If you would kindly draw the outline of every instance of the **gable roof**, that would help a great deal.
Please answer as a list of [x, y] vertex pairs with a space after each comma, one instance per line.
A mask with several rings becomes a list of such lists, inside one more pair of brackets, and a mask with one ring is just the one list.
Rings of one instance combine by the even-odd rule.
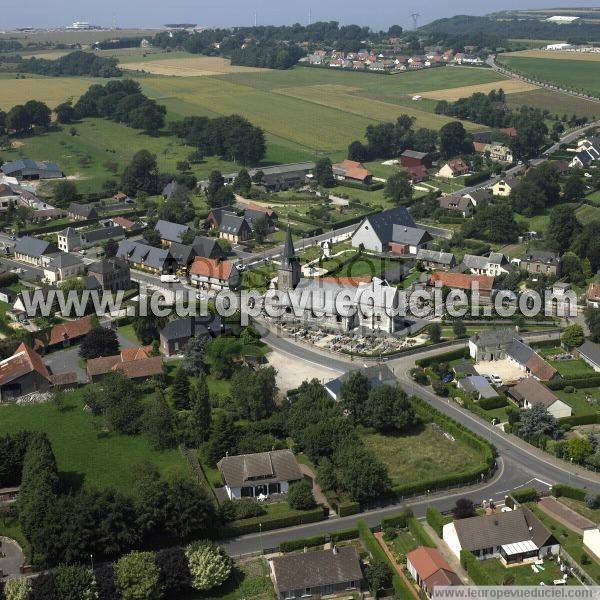
[[249, 224], [245, 217], [239, 216], [233, 213], [222, 213], [219, 229], [220, 232], [238, 235], [244, 227], [250, 228]]
[[394, 224], [392, 230], [392, 238], [390, 242], [411, 245], [419, 245], [432, 239], [431, 235], [424, 229], [413, 227], [405, 226], [398, 224]]
[[430, 577], [439, 570], [442, 569], [453, 572], [450, 566], [437, 549], [434, 548], [421, 546], [409, 552], [406, 556], [415, 569], [420, 579], [424, 580]]
[[552, 264], [559, 263], [560, 259], [557, 254], [548, 251], [536, 250], [530, 250], [524, 255], [522, 260], [526, 262], [539, 262], [547, 264]]
[[476, 332], [469, 340], [478, 346], [499, 346], [509, 344], [514, 340], [518, 339], [518, 335], [513, 328], [506, 327], [502, 328], [486, 329]]
[[[93, 328], [91, 316], [85, 316], [85, 317], [71, 321], [66, 321], [51, 328], [48, 346], [56, 345], [68, 340], [75, 340], [88, 334]], [[45, 346], [41, 340], [40, 340], [36, 340], [35, 349]]]
[[230, 487], [242, 487], [246, 482], [259, 479], [262, 483], [270, 481], [295, 481], [303, 478], [295, 456], [291, 450], [285, 449], [259, 453], [227, 456], [220, 460], [217, 465], [222, 474], [226, 484]]
[[451, 195], [453, 194], [439, 197], [439, 203], [440, 207], [449, 210], [456, 210], [463, 211], [473, 204], [473, 200], [470, 198], [465, 196]]
[[454, 260], [454, 254], [449, 252], [443, 252], [422, 248], [418, 250], [416, 258], [419, 260], [430, 261], [449, 266], [453, 264]]
[[68, 213], [70, 214], [74, 214], [82, 217], [86, 219], [93, 219], [98, 218], [98, 213], [97, 209], [95, 205], [90, 203], [86, 204], [74, 203], [69, 204]]
[[115, 226], [113, 227], [102, 227], [91, 231], [83, 232], [80, 236], [89, 243], [94, 243], [115, 238], [125, 237], [125, 229], [120, 226]]
[[88, 273], [106, 274], [116, 270], [121, 270], [128, 269], [128, 265], [126, 261], [122, 259], [117, 257], [107, 258], [93, 263], [88, 266]]
[[585, 359], [587, 359], [594, 364], [600, 366], [600, 344], [596, 343], [586, 340], [578, 349], [578, 353]]
[[215, 256], [225, 256], [216, 238], [212, 238], [204, 236], [196, 236], [192, 244], [197, 256], [208, 258], [214, 258]]
[[154, 229], [159, 233], [161, 240], [168, 240], [166, 241], [181, 243], [181, 237], [189, 230], [189, 226], [158, 219]]
[[39, 257], [45, 254], [54, 253], [58, 253], [59, 250], [56, 244], [30, 236], [25, 236], [18, 239], [14, 249], [15, 253], [22, 254], [33, 257]]
[[196, 255], [195, 250], [193, 246], [181, 244], [182, 243], [172, 242], [169, 248], [170, 253], [179, 265], [186, 265], [192, 262]]
[[482, 398], [490, 398], [498, 396], [498, 394], [488, 382], [486, 378], [480, 375], [472, 375], [464, 378], [459, 381], [461, 387], [468, 392], [477, 392]]
[[0, 385], [4, 385], [9, 383], [32, 372], [36, 372], [49, 381], [51, 381], [50, 374], [46, 366], [43, 362], [39, 354], [22, 342], [12, 356], [0, 361]]
[[536, 353], [534, 351], [525, 365], [526, 369], [536, 377], [541, 380], [549, 380], [557, 375], [558, 371]]
[[200, 335], [205, 336], [214, 336], [220, 333], [223, 329], [221, 317], [217, 314], [213, 315], [212, 314], [205, 316], [200, 316], [177, 319], [168, 322], [160, 332], [160, 337], [169, 340], [176, 340]]
[[356, 549], [352, 546], [345, 546], [339, 548], [279, 556], [271, 560], [272, 570], [278, 591], [282, 593], [287, 590], [294, 590], [310, 588], [317, 588], [322, 586], [340, 584], [353, 581], [358, 586], [363, 577], [361, 567]]
[[69, 253], [61, 252], [54, 255], [49, 255], [51, 258], [50, 262], [44, 268], [48, 270], [53, 270], [55, 271], [59, 269], [79, 265], [83, 265], [83, 261], [80, 257]]
[[151, 348], [147, 347], [135, 348], [127, 349], [117, 355], [96, 358], [88, 360], [86, 366], [87, 373], [90, 377], [120, 371], [128, 378], [133, 378], [150, 377], [162, 373], [163, 369], [162, 357], [158, 356], [154, 357], [148, 355]]
[[472, 290], [475, 283], [477, 283], [480, 291], [491, 291], [494, 283], [494, 277], [483, 275], [471, 275], [467, 274], [443, 272], [439, 273], [436, 272], [431, 275], [430, 280], [430, 285], [434, 285], [438, 281], [447, 287], [468, 290]]
[[402, 156], [421, 160], [429, 156], [427, 152], [421, 152], [413, 150], [408, 149], [404, 151], [403, 151], [401, 155]]
[[228, 280], [232, 272], [233, 264], [231, 261], [222, 261], [209, 258], [200, 257], [196, 257], [190, 268], [190, 275], [195, 275], [201, 277], [205, 277], [216, 278], [222, 281]]
[[415, 228], [415, 223], [411, 216], [405, 207], [399, 206], [364, 218], [359, 228], [367, 221], [384, 246], [392, 240], [394, 225], [401, 225], [407, 227]]
[[54, 171], [62, 174], [60, 168], [56, 163], [47, 161], [38, 161], [25, 158], [3, 164], [0, 168], [5, 174], [9, 175], [12, 173], [19, 171]]
[[152, 246], [130, 240], [122, 240], [119, 245], [116, 256], [124, 260], [139, 264], [143, 263], [145, 265], [158, 270], [163, 269], [167, 260], [172, 259], [170, 252], [161, 248], [156, 248]]
[[560, 400], [554, 393], [541, 383], [532, 377], [528, 377], [520, 381], [509, 390], [509, 394], [519, 401], [525, 400], [532, 405], [541, 404], [547, 409]]

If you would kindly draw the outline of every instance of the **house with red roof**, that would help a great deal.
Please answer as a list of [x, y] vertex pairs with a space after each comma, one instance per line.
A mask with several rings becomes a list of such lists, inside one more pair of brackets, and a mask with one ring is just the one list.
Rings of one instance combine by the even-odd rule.
[[494, 277], [482, 275], [478, 275], [444, 272], [434, 272], [429, 279], [429, 285], [434, 286], [438, 283], [451, 289], [457, 289], [465, 291], [472, 291], [477, 288], [481, 297], [490, 297], [494, 282]]
[[196, 257], [190, 268], [190, 283], [200, 288], [230, 289], [234, 290], [239, 289], [241, 282], [239, 271], [231, 261], [213, 259], [201, 257]]
[[372, 182], [372, 173], [368, 170], [359, 162], [348, 160], [344, 160], [343, 162], [333, 165], [333, 173], [336, 179], [343, 181], [347, 181], [365, 184], [367, 185]]
[[108, 374], [116, 372], [120, 372], [129, 379], [136, 380], [146, 379], [153, 376], [157, 376], [163, 374], [163, 364], [162, 357], [158, 356], [151, 356], [152, 346], [144, 346], [142, 347], [124, 349], [121, 353], [116, 355], [91, 359], [87, 361], [86, 368], [88, 376], [91, 381], [96, 381]]
[[429, 599], [432, 597], [436, 586], [459, 586], [463, 585], [460, 579], [437, 549], [423, 546], [408, 553], [406, 566], [408, 571]]
[[7, 401], [35, 392], [47, 392], [52, 386], [52, 376], [38, 353], [22, 342], [12, 356], [0, 361], [0, 401]]
[[57, 349], [63, 347], [67, 347], [79, 341], [93, 329], [92, 316], [86, 316], [72, 321], [66, 321], [55, 326], [51, 329], [48, 337], [43, 339], [36, 339], [35, 344], [35, 349], [39, 350], [43, 348], [50, 349]]

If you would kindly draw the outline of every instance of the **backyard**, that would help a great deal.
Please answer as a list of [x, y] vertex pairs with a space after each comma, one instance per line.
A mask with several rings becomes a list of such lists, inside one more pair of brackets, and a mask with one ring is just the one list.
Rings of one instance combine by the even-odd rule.
[[[554, 580], [562, 579], [563, 575], [555, 561], [548, 560], [544, 561], [543, 570], [534, 571], [531, 565], [523, 565], [510, 567], [506, 567], [501, 563], [499, 559], [489, 559], [478, 562], [479, 568], [490, 578], [494, 585], [516, 585], [539, 586], [542, 582], [546, 585], [553, 585]], [[568, 585], [579, 585], [578, 580], [572, 577], [568, 581]]]

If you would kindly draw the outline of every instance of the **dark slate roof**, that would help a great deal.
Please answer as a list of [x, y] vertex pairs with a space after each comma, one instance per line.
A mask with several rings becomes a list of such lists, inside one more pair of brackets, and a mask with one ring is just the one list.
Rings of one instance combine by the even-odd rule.
[[222, 323], [220, 315], [216, 314], [212, 315], [183, 318], [170, 321], [160, 332], [160, 336], [167, 340], [175, 340], [197, 336], [215, 336], [221, 333], [222, 329]]
[[189, 230], [189, 226], [162, 220], [160, 220], [156, 223], [155, 230], [159, 232], [161, 239], [167, 240], [171, 242], [176, 242], [181, 243], [181, 236]]
[[90, 275], [83, 278], [84, 289], [92, 291], [95, 290], [101, 290], [102, 286], [100, 282], [94, 277]]
[[410, 245], [418, 245], [432, 239], [430, 234], [426, 230], [414, 227], [400, 225], [398, 224], [394, 224], [392, 230], [392, 242]]
[[9, 175], [14, 172], [26, 170], [53, 171], [62, 173], [61, 169], [56, 163], [45, 161], [37, 161], [30, 159], [20, 159], [16, 161], [5, 163], [2, 165], [1, 169], [5, 174]]
[[69, 253], [61, 252], [51, 256], [51, 261], [47, 268], [50, 269], [55, 269], [68, 267], [83, 264], [81, 257]]
[[260, 483], [271, 481], [296, 481], [303, 478], [295, 456], [292, 451], [286, 449], [252, 454], [248, 454], [224, 457], [217, 464], [226, 484], [230, 487], [242, 487], [246, 482], [254, 480]]
[[530, 540], [539, 548], [545, 545], [548, 540], [552, 537], [551, 533], [537, 517], [528, 508], [520, 508], [509, 512], [497, 513], [491, 515], [474, 517], [453, 521], [462, 548], [471, 551]]
[[220, 226], [223, 216], [227, 214], [233, 215], [237, 214], [229, 209], [221, 208], [215, 208], [210, 211], [209, 217], [211, 214]]
[[576, 156], [584, 166], [590, 165], [593, 160], [593, 159], [590, 153], [586, 150], [582, 150], [576, 154]]
[[188, 265], [193, 261], [196, 254], [195, 250], [193, 246], [173, 242], [169, 248], [171, 254], [175, 259], [179, 265]]
[[122, 240], [119, 245], [116, 257], [136, 263], [143, 263], [148, 266], [158, 270], [162, 270], [166, 262], [171, 256], [168, 250], [153, 247], [146, 244], [130, 240]]
[[[372, 387], [384, 384], [395, 384], [397, 381], [393, 373], [387, 365], [378, 365], [365, 368], [360, 370], [369, 380]], [[326, 383], [324, 386], [337, 400], [340, 400], [340, 396], [342, 384], [347, 380], [351, 373], [352, 372], [348, 372], [343, 375]]]
[[523, 256], [523, 261], [530, 262], [540, 262], [548, 264], [558, 263], [560, 260], [556, 254], [552, 252], [537, 250], [532, 250]]
[[461, 362], [456, 364], [452, 367], [455, 374], [474, 375], [479, 375], [475, 368], [473, 364], [465, 360]]
[[525, 400], [532, 405], [542, 404], [547, 409], [560, 400], [550, 389], [532, 377], [529, 377], [522, 380], [514, 386], [510, 388], [508, 394], [519, 401]]
[[51, 253], [58, 253], [59, 250], [56, 244], [30, 236], [24, 236], [18, 240], [15, 246], [15, 252], [29, 256], [36, 257]]
[[506, 350], [507, 355], [509, 356], [519, 364], [526, 365], [527, 361], [535, 354], [534, 350], [529, 346], [521, 341], [517, 339], [513, 339], [507, 347]]
[[306, 162], [302, 163], [295, 163], [271, 166], [258, 169], [252, 169], [248, 171], [252, 178], [259, 170], [263, 171], [265, 176], [274, 175], [280, 175], [304, 171], [309, 172], [315, 168], [315, 162]]
[[245, 222], [248, 227], [249, 225], [247, 221], [246, 221], [244, 217], [239, 216], [232, 213], [223, 213], [222, 216], [219, 230], [224, 233], [239, 235], [239, 234], [244, 226]]
[[289, 554], [278, 557], [272, 559], [272, 566], [277, 587], [280, 594], [288, 590], [300, 590], [355, 581], [357, 586], [363, 577], [361, 567], [356, 549], [352, 545], [338, 548], [295, 554]]
[[585, 341], [578, 349], [579, 354], [584, 357], [588, 359], [593, 363], [600, 366], [600, 344], [589, 341]]
[[492, 196], [491, 191], [487, 189], [478, 189], [467, 193], [463, 196], [468, 196], [472, 198], [476, 202], [480, 202], [483, 200], [489, 200]]
[[162, 195], [167, 198], [170, 198], [180, 187], [184, 187], [173, 180], [164, 187], [162, 191]]
[[485, 269], [490, 261], [487, 257], [475, 255], [465, 254], [463, 258], [463, 263], [467, 268], [472, 269]]
[[108, 259], [104, 259], [100, 261], [95, 262], [89, 265], [88, 272], [91, 273], [105, 274], [115, 270], [124, 269], [128, 267], [127, 262], [119, 258], [115, 257]]
[[475, 344], [478, 346], [496, 346], [508, 344], [519, 337], [513, 328], [499, 328], [495, 329], [483, 330], [474, 334], [470, 339]]
[[98, 218], [98, 214], [97, 207], [93, 204], [87, 204], [71, 203], [68, 209], [68, 213], [77, 215], [82, 217], [86, 219], [91, 219]]
[[203, 236], [196, 236], [192, 245], [196, 253], [196, 255], [205, 258], [216, 258], [220, 256], [225, 256], [216, 238], [212, 238]]
[[90, 231], [84, 232], [80, 235], [89, 243], [94, 243], [110, 239], [112, 239], [126, 236], [125, 235], [125, 229], [119, 226], [114, 227], [105, 227]]
[[418, 159], [423, 159], [429, 155], [427, 154], [429, 153], [416, 151], [408, 149], [403, 152], [402, 152], [401, 156], [403, 156]]
[[373, 230], [384, 245], [389, 243], [392, 239], [393, 235], [393, 229], [394, 225], [400, 225], [408, 227], [415, 227], [415, 223], [405, 207], [399, 206], [365, 218], [370, 224]]
[[473, 142], [477, 142], [486, 144], [490, 144], [492, 140], [492, 131], [482, 131], [480, 132], [475, 132], [472, 134]]
[[475, 375], [468, 376], [460, 380], [460, 386], [468, 393], [475, 391], [483, 398], [491, 398], [497, 396], [497, 393], [483, 376], [477, 374]]
[[441, 252], [422, 248], [418, 250], [417, 256], [417, 260], [432, 261], [441, 264], [450, 266], [454, 261], [454, 254], [449, 252]]

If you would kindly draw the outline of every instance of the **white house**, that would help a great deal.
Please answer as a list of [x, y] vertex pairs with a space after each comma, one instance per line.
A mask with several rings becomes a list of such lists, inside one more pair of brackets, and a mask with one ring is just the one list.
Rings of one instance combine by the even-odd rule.
[[415, 223], [405, 207], [400, 206], [372, 215], [365, 217], [359, 225], [352, 236], [352, 246], [356, 248], [362, 247], [367, 250], [375, 252], [383, 252], [388, 250], [390, 243], [393, 239], [394, 226], [399, 226], [411, 228], [416, 228]]
[[294, 454], [289, 450], [273, 450], [268, 452], [223, 457], [217, 464], [223, 478], [227, 495], [232, 500], [248, 497], [269, 496], [273, 494], [286, 494], [291, 483], [302, 480], [302, 475]]
[[507, 392], [523, 409], [530, 409], [536, 405], [543, 405], [548, 411], [552, 415], [557, 419], [571, 416], [572, 412], [571, 407], [557, 397], [552, 391], [532, 377], [529, 377], [522, 380], [516, 385], [510, 388]]
[[463, 259], [463, 264], [470, 270], [472, 274], [485, 275], [496, 277], [508, 273], [508, 261], [504, 254], [497, 252], [492, 252], [487, 256], [481, 256], [466, 254]]

